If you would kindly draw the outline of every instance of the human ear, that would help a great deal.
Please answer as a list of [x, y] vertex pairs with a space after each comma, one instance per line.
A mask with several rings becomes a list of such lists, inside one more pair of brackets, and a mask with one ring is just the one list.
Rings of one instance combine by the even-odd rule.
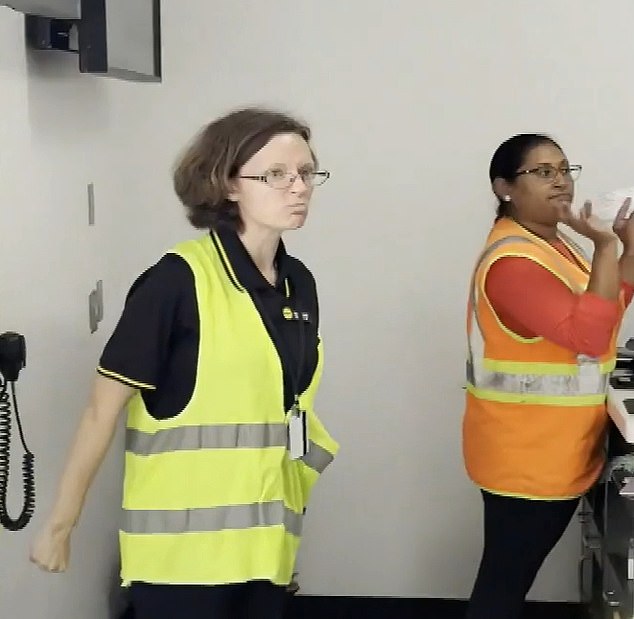
[[233, 202], [240, 202], [240, 193], [239, 182], [236, 178], [228, 181], [227, 188], [228, 188], [227, 195], [227, 199]]
[[500, 178], [496, 178], [492, 185], [493, 190], [495, 194], [501, 202], [512, 202], [511, 195], [512, 190], [510, 184], [504, 179]]

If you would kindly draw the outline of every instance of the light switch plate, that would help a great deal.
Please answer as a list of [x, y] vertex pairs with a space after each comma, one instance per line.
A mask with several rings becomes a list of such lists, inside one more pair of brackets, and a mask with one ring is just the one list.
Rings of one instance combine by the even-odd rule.
[[96, 332], [99, 324], [103, 318], [103, 285], [102, 280], [99, 280], [96, 285], [95, 289], [92, 290], [89, 295], [89, 326], [91, 334]]
[[95, 202], [94, 189], [94, 185], [92, 182], [87, 185], [88, 203], [88, 222], [89, 226], [95, 226]]

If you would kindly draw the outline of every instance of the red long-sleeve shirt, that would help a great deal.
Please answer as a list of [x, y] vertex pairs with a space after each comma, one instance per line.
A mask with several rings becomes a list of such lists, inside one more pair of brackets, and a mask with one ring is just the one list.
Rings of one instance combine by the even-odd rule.
[[[608, 348], [613, 330], [618, 320], [618, 304], [590, 292], [579, 295], [574, 293], [548, 270], [532, 260], [520, 257], [505, 257], [496, 261], [491, 267], [486, 277], [485, 290], [493, 308], [501, 321], [510, 330], [523, 337], [530, 338], [540, 336], [576, 353], [595, 357], [604, 354]], [[553, 246], [568, 259], [574, 262], [574, 257], [562, 242], [552, 242]], [[626, 304], [630, 303], [634, 294], [634, 287], [623, 282]]]

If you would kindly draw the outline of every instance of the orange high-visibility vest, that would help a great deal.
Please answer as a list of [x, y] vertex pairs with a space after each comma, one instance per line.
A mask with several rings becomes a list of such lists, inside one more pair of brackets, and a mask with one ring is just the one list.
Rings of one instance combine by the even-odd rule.
[[[589, 489], [600, 475], [604, 462], [604, 434], [607, 422], [606, 397], [610, 372], [615, 368], [616, 338], [620, 321], [615, 328], [608, 351], [599, 358], [590, 358], [573, 352], [540, 337], [527, 339], [507, 329], [496, 315], [485, 293], [485, 282], [488, 271], [495, 261], [506, 256], [523, 257], [534, 261], [550, 271], [575, 293], [581, 294], [588, 286], [590, 265], [582, 250], [567, 237], [559, 235], [580, 265], [574, 264], [548, 243], [509, 219], [502, 219], [495, 224], [474, 269], [467, 315], [468, 354], [467, 363], [466, 409], [463, 424], [463, 452], [468, 475], [482, 489], [502, 495], [546, 499], [561, 499], [579, 496]], [[624, 298], [620, 294], [620, 317], [624, 310]]]

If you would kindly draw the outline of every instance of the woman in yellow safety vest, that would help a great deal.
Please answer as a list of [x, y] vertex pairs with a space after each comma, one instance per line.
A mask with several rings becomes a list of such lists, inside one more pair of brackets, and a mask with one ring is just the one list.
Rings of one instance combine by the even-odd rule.
[[127, 406], [123, 511], [120, 529], [121, 577], [129, 589], [136, 619], [257, 617], [261, 619], [280, 619], [301, 536], [303, 516], [314, 484], [339, 449], [315, 415], [314, 400], [323, 369], [316, 281], [304, 264], [286, 253], [281, 234], [304, 226], [314, 187], [329, 179], [329, 173], [318, 168], [307, 125], [282, 113], [253, 107], [231, 113], [209, 124], [197, 137], [176, 166], [173, 184], [193, 227], [207, 231], [199, 238], [176, 245], [136, 280], [127, 297], [123, 313], [101, 356], [92, 396], [78, 428], [50, 516], [33, 545], [30, 559], [47, 571], [64, 571], [68, 565], [70, 535], [79, 517], [86, 492], [110, 444], [120, 411]]
[[[521, 616], [524, 599], [545, 559], [565, 531], [583, 493], [595, 483], [604, 465], [603, 442], [607, 420], [606, 397], [609, 374], [615, 365], [617, 335], [624, 311], [632, 298], [634, 279], [634, 219], [627, 216], [629, 201], [623, 205], [612, 226], [604, 225], [592, 215], [590, 203], [573, 215], [574, 181], [582, 167], [570, 163], [556, 142], [547, 136], [521, 133], [500, 144], [490, 163], [490, 181], [499, 200], [498, 215], [474, 269], [467, 317], [468, 345], [466, 410], [463, 430], [465, 463], [470, 478], [480, 487], [484, 501], [484, 550], [466, 618], [471, 619], [515, 619]], [[558, 228], [562, 222], [594, 243], [594, 253], [591, 262], [577, 245]], [[625, 246], [619, 260], [619, 237]]]

